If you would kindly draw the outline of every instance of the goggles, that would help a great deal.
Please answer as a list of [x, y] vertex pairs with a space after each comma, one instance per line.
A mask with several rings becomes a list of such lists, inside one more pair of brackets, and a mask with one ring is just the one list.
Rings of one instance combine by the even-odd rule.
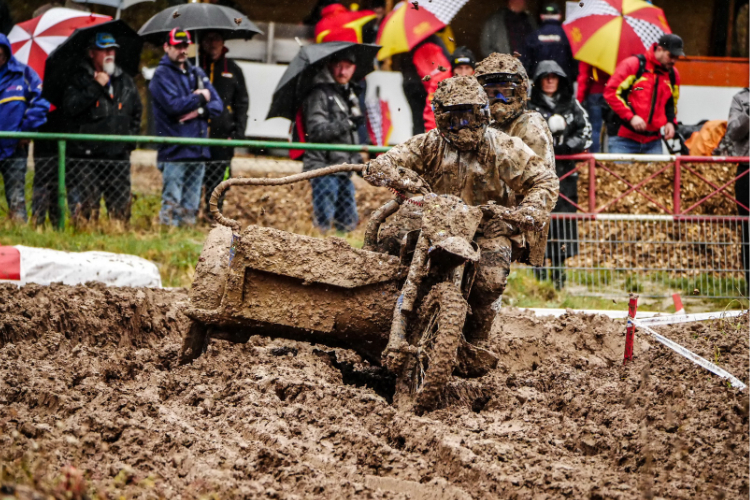
[[518, 95], [521, 79], [518, 75], [510, 74], [489, 74], [478, 77], [479, 82], [487, 94], [491, 104], [498, 102], [508, 104]]
[[450, 131], [458, 131], [465, 128], [472, 128], [480, 123], [477, 118], [477, 109], [472, 105], [458, 105], [444, 108], [443, 112], [445, 116], [445, 128]]

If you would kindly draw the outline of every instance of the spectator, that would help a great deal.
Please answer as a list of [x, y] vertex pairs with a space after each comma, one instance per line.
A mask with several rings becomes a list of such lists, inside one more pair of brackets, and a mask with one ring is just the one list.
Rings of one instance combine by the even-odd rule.
[[461, 46], [462, 47], [457, 47], [451, 57], [451, 65], [454, 76], [473, 76], [476, 65], [476, 59], [472, 51], [465, 47]]
[[413, 136], [435, 128], [435, 121], [431, 104], [433, 95], [440, 81], [451, 77], [450, 54], [441, 39], [437, 35], [433, 34], [418, 44], [407, 54], [402, 58], [403, 89], [412, 112]]
[[533, 18], [526, 10], [526, 0], [508, 0], [508, 6], [493, 13], [485, 23], [480, 37], [480, 48], [483, 56], [487, 57], [494, 52], [505, 54], [521, 53], [524, 49], [524, 41], [536, 28]]
[[[730, 143], [730, 155], [747, 157], [750, 153], [749, 140], [750, 114], [749, 88], [744, 88], [733, 97], [728, 120], [726, 134]], [[735, 182], [735, 197], [743, 205], [737, 205], [739, 215], [746, 217], [749, 215], [748, 208], [750, 204], [750, 174], [748, 174], [748, 163], [740, 163], [737, 169], [737, 175], [746, 174]], [[745, 272], [746, 294], [750, 294], [750, 230], [747, 220], [742, 222], [742, 261]]]
[[326, 0], [319, 2], [320, 12], [320, 19], [315, 25], [315, 39], [316, 43], [335, 41], [346, 41], [356, 43], [375, 43], [377, 32], [378, 17], [374, 11], [366, 10], [351, 11], [338, 0]]
[[664, 34], [649, 50], [646, 55], [630, 56], [620, 63], [606, 85], [604, 93], [605, 100], [615, 114], [615, 124], [609, 138], [609, 152], [631, 154], [662, 154], [661, 134], [660, 129], [664, 127], [663, 137], [669, 141], [674, 136], [677, 123], [676, 115], [680, 81], [679, 74], [673, 66], [679, 57], [684, 55], [682, 38], [673, 34]]
[[[313, 80], [313, 88], [303, 103], [303, 113], [306, 136], [309, 142], [337, 144], [358, 144], [357, 128], [364, 118], [355, 93], [355, 87], [350, 82], [356, 68], [354, 56], [343, 56], [330, 62], [320, 70]], [[358, 222], [358, 218], [351, 173], [339, 173], [311, 180], [313, 196], [314, 224], [322, 231], [327, 231], [331, 228], [332, 222], [337, 231], [346, 232], [353, 230]], [[361, 163], [360, 154], [340, 151], [318, 151], [306, 150], [303, 159], [303, 171], [310, 171], [328, 166], [346, 163]]]
[[[225, 46], [223, 37], [219, 32], [210, 31], [203, 34], [201, 42], [202, 52], [202, 67], [222, 101], [223, 107], [222, 114], [209, 120], [211, 139], [243, 139], [247, 125], [249, 98], [242, 69], [232, 60], [226, 57], [228, 50]], [[213, 191], [220, 182], [231, 176], [231, 161], [234, 154], [234, 147], [210, 147], [211, 161], [206, 164], [204, 179], [205, 211], [206, 215], [210, 214], [209, 200]]]
[[[192, 43], [189, 33], [178, 27], [170, 31], [164, 46], [165, 55], [160, 61], [149, 86], [152, 97], [155, 126], [158, 135], [168, 137], [206, 138], [208, 134], [208, 119], [218, 117], [224, 108], [221, 100], [206, 74], [198, 67], [193, 66], [187, 59], [188, 46]], [[208, 146], [164, 144], [159, 147], [157, 158], [158, 167], [163, 177], [162, 203], [159, 218], [161, 224], [177, 226], [195, 224], [200, 202], [200, 197], [206, 161], [211, 157]]]
[[[66, 131], [85, 134], [126, 135], [139, 135], [142, 109], [139, 93], [132, 78], [116, 64], [117, 42], [111, 33], [99, 32], [92, 38], [84, 59], [77, 68], [64, 94], [62, 108], [66, 122]], [[67, 170], [68, 202], [74, 219], [97, 219], [100, 201], [103, 195], [110, 218], [125, 221], [129, 220], [131, 199], [130, 154], [135, 147], [134, 143], [115, 143], [72, 141], [69, 145], [70, 151]]]
[[571, 81], [575, 80], [578, 72], [577, 63], [574, 59], [568, 39], [562, 27], [562, 17], [559, 7], [554, 3], [548, 3], [543, 8], [540, 17], [541, 25], [539, 29], [529, 35], [525, 40], [525, 45], [522, 54], [522, 61], [529, 75], [536, 75], [536, 67], [539, 62], [545, 60], [554, 60]]
[[[581, 105], [573, 96], [573, 86], [558, 63], [552, 60], [538, 62], [534, 79], [534, 83], [528, 109], [538, 111], [547, 122], [552, 133], [555, 156], [581, 153], [591, 145], [591, 128], [585, 111]], [[555, 287], [559, 290], [564, 287], [566, 276], [564, 271], [565, 259], [578, 255], [578, 238], [577, 223], [575, 219], [552, 219], [550, 223], [550, 232], [545, 254], [551, 261], [551, 278]], [[577, 205], [578, 199], [577, 187], [578, 173], [571, 174], [564, 178], [562, 177], [575, 169], [575, 160], [557, 160], [555, 163], [556, 173], [560, 179], [560, 196], [552, 212], [559, 213], [577, 213], [577, 207], [562, 197], [565, 196]], [[536, 274], [546, 280], [546, 270]]]
[[14, 22], [12, 16], [5, 0], [0, 0], [0, 33], [5, 35], [9, 34], [14, 25]]
[[[62, 216], [58, 197], [59, 191], [59, 180], [58, 173], [59, 169], [58, 142], [53, 140], [35, 140], [33, 149], [34, 169], [32, 200], [32, 219], [35, 226], [43, 225], [48, 215], [51, 224], [57, 228]], [[46, 122], [37, 130], [41, 133], [60, 133], [66, 131], [65, 122], [62, 109], [58, 108], [48, 113]]]
[[601, 135], [603, 123], [602, 109], [606, 102], [603, 97], [604, 89], [610, 77], [610, 75], [599, 69], [586, 63], [581, 61], [579, 64], [577, 82], [578, 80], [577, 100], [583, 104], [585, 110], [587, 111], [592, 128], [592, 146], [588, 149], [592, 153], [597, 153], [601, 151]]
[[[41, 97], [42, 83], [35, 71], [31, 68], [19, 62], [13, 55], [9, 41], [4, 34], [0, 34], [0, 90], [0, 131], [32, 132], [45, 123], [50, 104]], [[25, 194], [25, 178], [27, 166], [27, 150], [28, 140], [4, 139], [0, 141], [0, 172], [2, 176], [9, 215], [13, 218], [26, 222], [27, 216]]]

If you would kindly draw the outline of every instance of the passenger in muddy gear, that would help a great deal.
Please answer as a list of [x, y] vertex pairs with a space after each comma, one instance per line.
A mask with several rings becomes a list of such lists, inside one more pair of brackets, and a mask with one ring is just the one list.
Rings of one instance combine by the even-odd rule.
[[475, 71], [475, 76], [486, 92], [490, 100], [490, 107], [492, 122], [490, 126], [508, 135], [519, 138], [541, 158], [550, 170], [555, 171], [553, 140], [546, 121], [538, 112], [526, 110], [526, 106], [530, 84], [528, 76], [520, 60], [512, 55], [493, 53], [478, 64]]
[[[489, 98], [474, 78], [458, 76], [441, 82], [433, 100], [438, 128], [414, 137], [368, 163], [364, 175], [365, 180], [373, 184], [415, 193], [429, 189], [438, 194], [451, 194], [459, 197], [470, 205], [485, 205], [493, 202], [505, 206], [518, 195], [524, 199], [512, 212], [521, 220], [546, 221], [557, 200], [559, 184], [556, 174], [522, 141], [489, 126]], [[533, 252], [545, 233], [527, 227], [525, 231], [487, 211], [475, 239], [481, 250], [476, 281], [469, 298], [472, 311], [469, 331], [476, 335], [468, 341], [486, 340], [506, 285], [511, 260], [521, 260], [537, 266], [543, 260], [544, 244], [541, 240], [541, 251]], [[399, 218], [400, 211], [409, 210], [406, 203], [394, 217], [393, 221], [406, 221], [408, 216]], [[387, 221], [380, 233], [389, 231]]]

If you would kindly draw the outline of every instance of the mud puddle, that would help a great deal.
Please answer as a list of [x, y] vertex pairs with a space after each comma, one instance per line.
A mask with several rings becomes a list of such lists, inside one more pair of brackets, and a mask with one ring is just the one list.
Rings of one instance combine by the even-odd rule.
[[[504, 498], [746, 498], [748, 494], [748, 397], [642, 335], [637, 338], [634, 363], [622, 368], [623, 324], [601, 317], [566, 315], [558, 320], [533, 318], [511, 308], [497, 319], [492, 340], [500, 357], [499, 368], [483, 378], [453, 383], [444, 408], [421, 417], [397, 412], [387, 401], [387, 378], [351, 351], [255, 336], [244, 346], [213, 340], [206, 355], [187, 366], [176, 365], [184, 319], [176, 310], [186, 293], [58, 286], [45, 288], [0, 286], [0, 474], [11, 499], [33, 489], [48, 498], [72, 498], [76, 488], [95, 498], [426, 498], [433, 499]], [[744, 319], [659, 328], [659, 332], [713, 361], [748, 382], [748, 320]]]

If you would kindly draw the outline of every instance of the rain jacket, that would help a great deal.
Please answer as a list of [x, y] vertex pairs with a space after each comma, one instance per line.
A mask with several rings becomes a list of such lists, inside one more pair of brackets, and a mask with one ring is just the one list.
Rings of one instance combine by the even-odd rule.
[[575, 79], [578, 72], [578, 62], [574, 59], [568, 39], [561, 25], [561, 21], [555, 20], [544, 20], [538, 30], [529, 35], [525, 40], [525, 48], [522, 55], [522, 61], [529, 75], [535, 74], [536, 68], [541, 61], [552, 60], [556, 62], [571, 79]]
[[[72, 133], [118, 135], [139, 135], [142, 112], [142, 105], [138, 91], [132, 78], [118, 66], [110, 79], [110, 84], [102, 86], [94, 78], [94, 69], [88, 61], [83, 61], [66, 89], [63, 97], [62, 110], [64, 114], [66, 131]], [[112, 159], [121, 157], [136, 147], [134, 143], [111, 143], [72, 141], [69, 145], [71, 156]]]
[[603, 94], [606, 85], [610, 77], [610, 75], [600, 69], [590, 65], [582, 61], [579, 62], [577, 82], [578, 82], [577, 99], [582, 104], [589, 95], [599, 94]]
[[223, 108], [220, 115], [209, 120], [211, 138], [228, 139], [240, 139], [244, 138], [247, 125], [249, 102], [249, 98], [247, 88], [242, 70], [234, 61], [226, 57], [228, 49], [224, 47], [222, 56], [216, 61], [209, 61], [207, 57], [203, 58], [202, 67], [208, 76], [211, 83], [222, 100]]
[[728, 118], [726, 135], [731, 142], [731, 154], [735, 156], [749, 156], [749, 151], [748, 138], [749, 140], [750, 104], [749, 100], [750, 94], [748, 88], [744, 88], [733, 97]]
[[[223, 104], [219, 96], [203, 70], [186, 61], [184, 70], [175, 64], [165, 55], [160, 61], [149, 86], [152, 97], [154, 118], [157, 135], [167, 137], [208, 138], [208, 119], [218, 117], [223, 109]], [[190, 161], [200, 161], [211, 158], [208, 146], [194, 146], [164, 144], [159, 146], [157, 162]], [[205, 111], [202, 116], [182, 123], [179, 122], [180, 117], [202, 107]], [[211, 92], [211, 99], [208, 103], [202, 95], [193, 94], [194, 90], [201, 88], [199, 84]]]
[[[637, 56], [628, 57], [619, 64], [605, 87], [604, 98], [612, 109], [624, 122], [620, 127], [617, 135], [642, 143], [652, 142], [660, 139], [660, 129], [669, 122], [677, 126], [677, 104], [679, 97], [680, 78], [676, 67], [674, 71], [675, 85], [670, 82], [670, 72], [656, 60], [654, 51], [656, 43], [646, 53], [645, 69], [639, 80], [634, 81], [641, 65]], [[629, 122], [636, 114], [647, 122], [646, 132], [638, 132], [632, 129]]]
[[[437, 194], [451, 194], [457, 196], [470, 205], [480, 205], [492, 201], [507, 206], [506, 185], [524, 198], [519, 207], [533, 207], [549, 214], [557, 201], [559, 186], [557, 177], [530, 148], [520, 140], [488, 127], [477, 149], [473, 151], [460, 151], [444, 138], [438, 129], [414, 137], [369, 162], [365, 179], [378, 186], [380, 180], [398, 178], [398, 167], [410, 169], [422, 176]], [[525, 235], [527, 241], [532, 248], [539, 238], [538, 234], [531, 232]], [[531, 262], [538, 266], [542, 262]]]
[[321, 11], [321, 20], [315, 25], [315, 39], [317, 43], [336, 41], [343, 41], [357, 43], [375, 43], [377, 32], [374, 28], [377, 22], [377, 16], [374, 11], [369, 10], [351, 11], [341, 3], [337, 3], [324, 7]]
[[[7, 63], [0, 70], [0, 131], [14, 131], [27, 132], [34, 131], [46, 122], [46, 116], [49, 109], [49, 103], [41, 97], [42, 93], [42, 82], [34, 70], [18, 61], [12, 54], [10, 43], [4, 34], [0, 34], [0, 43], [7, 51], [10, 56]], [[2, 139], [0, 143], [0, 160], [10, 157], [15, 153], [18, 146], [18, 139]]]
[[423, 118], [426, 131], [434, 129], [436, 125], [432, 104], [432, 100], [437, 89], [439, 82], [453, 76], [450, 61], [450, 54], [441, 39], [436, 35], [431, 35], [413, 49], [409, 54], [409, 58], [404, 61], [404, 88], [406, 93], [408, 85], [422, 85], [427, 95], [423, 114]]
[[[528, 107], [533, 110], [537, 111], [548, 121], [552, 115], [561, 115], [567, 124], [565, 130], [553, 136], [553, 145], [555, 154], [562, 155], [581, 153], [591, 146], [591, 126], [586, 112], [581, 105], [573, 96], [573, 89], [564, 72], [555, 61], [542, 61], [537, 67], [534, 77], [534, 85]], [[551, 73], [560, 76], [560, 81], [557, 94], [553, 98], [555, 106], [550, 106], [549, 99], [545, 99], [541, 86], [541, 77]], [[560, 192], [576, 203], [578, 199], [577, 190], [578, 174], [575, 173], [560, 181]], [[556, 160], [555, 167], [557, 176], [561, 177], [575, 168], [575, 160]], [[577, 208], [561, 199], [555, 208], [554, 212], [576, 212]]]
[[[336, 83], [328, 68], [324, 66], [313, 79], [313, 88], [304, 101], [302, 111], [305, 126], [306, 142], [337, 144], [359, 144], [358, 134], [351, 120], [351, 107], [347, 97], [350, 91], [351, 84], [344, 87]], [[303, 157], [303, 172], [344, 163], [361, 163], [361, 157], [359, 153], [339, 151], [321, 151], [305, 150]], [[350, 176], [352, 173], [341, 173], [335, 175]]]

